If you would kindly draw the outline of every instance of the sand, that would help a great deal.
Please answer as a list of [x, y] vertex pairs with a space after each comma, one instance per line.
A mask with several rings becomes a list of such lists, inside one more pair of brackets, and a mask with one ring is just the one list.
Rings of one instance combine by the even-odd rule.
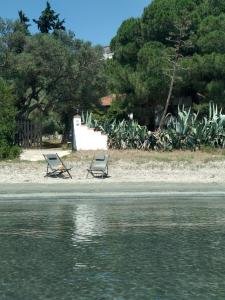
[[[87, 169], [89, 166], [93, 152], [80, 152], [63, 159], [65, 163], [68, 167], [72, 167], [71, 174], [73, 178], [71, 179], [44, 177], [46, 173], [46, 163], [42, 160], [34, 161], [30, 160], [4, 161], [0, 161], [0, 184], [25, 183], [32, 183], [51, 184], [66, 183], [70, 184], [81, 183], [93, 183], [108, 182], [106, 183], [136, 182], [185, 183], [225, 183], [225, 160], [219, 156], [212, 156], [211, 154], [207, 156], [185, 152], [179, 155], [162, 153], [161, 160], [153, 154], [144, 152], [132, 151], [123, 152], [117, 151], [110, 152], [109, 173], [109, 177], [104, 179], [94, 178], [90, 176], [86, 180]], [[43, 150], [39, 150], [40, 154]], [[56, 151], [48, 151], [53, 153]], [[36, 156], [38, 153], [34, 152]]]

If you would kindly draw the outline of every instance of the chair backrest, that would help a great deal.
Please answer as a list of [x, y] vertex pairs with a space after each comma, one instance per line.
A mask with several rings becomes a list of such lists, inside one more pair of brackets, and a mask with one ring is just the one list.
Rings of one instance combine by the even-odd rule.
[[93, 159], [91, 166], [95, 168], [105, 168], [107, 166], [108, 162], [108, 155], [96, 155]]
[[96, 155], [95, 158], [96, 161], [104, 161], [106, 158], [106, 156], [104, 155]]
[[44, 154], [44, 156], [47, 162], [51, 168], [56, 168], [60, 165], [62, 165], [62, 163], [57, 153], [55, 154]]

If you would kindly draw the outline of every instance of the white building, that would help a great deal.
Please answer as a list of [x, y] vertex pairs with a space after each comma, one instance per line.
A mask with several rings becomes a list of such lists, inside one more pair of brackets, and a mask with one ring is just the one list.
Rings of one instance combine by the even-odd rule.
[[104, 48], [103, 46], [103, 56], [105, 60], [110, 59], [114, 58], [113, 57], [113, 53], [110, 48], [109, 46], [105, 46]]
[[108, 148], [107, 144], [108, 138], [108, 136], [99, 131], [97, 131], [93, 129], [81, 124], [81, 118], [78, 114], [73, 117], [73, 135], [74, 133], [73, 140], [73, 149], [78, 150], [107, 150]]

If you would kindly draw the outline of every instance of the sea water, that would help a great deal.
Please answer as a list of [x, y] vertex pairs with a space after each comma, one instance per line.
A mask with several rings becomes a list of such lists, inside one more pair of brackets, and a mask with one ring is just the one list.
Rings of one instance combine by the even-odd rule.
[[50, 299], [54, 300], [87, 299], [133, 299], [178, 300], [184, 299], [199, 300], [208, 299], [225, 300], [225, 199], [221, 197], [191, 197], [150, 198], [130, 199], [126, 198], [98, 199], [62, 199], [56, 199], [8, 200], [0, 201], [0, 300], [23, 300]]

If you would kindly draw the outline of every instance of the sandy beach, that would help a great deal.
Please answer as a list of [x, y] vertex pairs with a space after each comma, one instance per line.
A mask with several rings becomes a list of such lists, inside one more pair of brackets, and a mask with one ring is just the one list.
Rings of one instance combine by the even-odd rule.
[[[32, 183], [51, 184], [66, 183], [70, 184], [79, 183], [98, 183], [103, 182], [107, 183], [134, 182], [146, 182], [197, 183], [225, 183], [225, 157], [221, 154], [216, 154], [184, 151], [184, 152], [161, 153], [136, 151], [109, 151], [110, 158], [109, 167], [109, 177], [104, 179], [94, 178], [90, 176], [86, 180], [87, 169], [93, 156], [93, 152], [89, 151], [80, 151], [66, 156], [62, 159], [68, 167], [72, 167], [71, 172], [73, 179], [55, 178], [44, 177], [46, 172], [46, 164], [42, 157], [42, 150], [39, 150], [39, 158], [37, 155], [37, 150], [29, 150], [29, 160], [23, 160], [27, 157], [22, 155], [22, 160], [10, 161], [0, 161], [0, 184], [23, 183]], [[35, 158], [36, 161], [32, 161], [32, 157]], [[54, 151], [44, 150], [55, 153]]]

